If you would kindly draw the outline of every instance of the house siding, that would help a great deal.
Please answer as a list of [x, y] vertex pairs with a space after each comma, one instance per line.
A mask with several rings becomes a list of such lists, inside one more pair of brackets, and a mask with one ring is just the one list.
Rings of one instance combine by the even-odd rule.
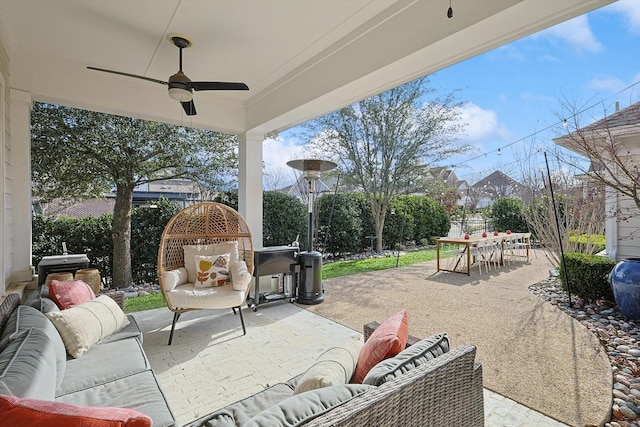
[[618, 249], [616, 259], [620, 259], [632, 257], [640, 257], [640, 245], [637, 243], [640, 242], [640, 212], [635, 205], [631, 198], [620, 196], [618, 200], [619, 213], [618, 216]]
[[1, 148], [0, 153], [0, 174], [3, 178], [0, 182], [0, 222], [2, 225], [2, 235], [0, 247], [0, 270], [2, 273], [2, 280], [0, 280], [0, 295], [4, 294], [9, 284], [11, 267], [11, 259], [12, 255], [11, 250], [13, 238], [11, 215], [11, 193], [10, 164], [11, 151], [9, 98], [10, 100], [9, 85], [9, 57], [4, 42], [5, 38], [3, 33], [0, 30], [0, 144]]

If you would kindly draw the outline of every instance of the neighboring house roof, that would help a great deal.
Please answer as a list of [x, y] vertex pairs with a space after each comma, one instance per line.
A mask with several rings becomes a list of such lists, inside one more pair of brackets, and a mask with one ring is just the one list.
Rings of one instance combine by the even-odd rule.
[[482, 179], [475, 183], [472, 187], [476, 189], [482, 189], [486, 187], [497, 188], [505, 188], [509, 186], [520, 186], [521, 184], [516, 181], [500, 171], [495, 171], [486, 177]]
[[93, 199], [80, 202], [67, 206], [59, 200], [55, 200], [49, 203], [41, 205], [42, 212], [49, 215], [54, 215], [57, 217], [71, 217], [75, 218], [98, 217], [106, 213], [112, 213], [114, 208], [115, 202], [115, 198], [108, 198], [104, 199]]
[[586, 156], [585, 151], [576, 140], [580, 141], [583, 138], [597, 140], [601, 138], [606, 138], [610, 135], [616, 136], [640, 134], [640, 101], [629, 106], [579, 129], [578, 130], [553, 139], [555, 143], [575, 152]]

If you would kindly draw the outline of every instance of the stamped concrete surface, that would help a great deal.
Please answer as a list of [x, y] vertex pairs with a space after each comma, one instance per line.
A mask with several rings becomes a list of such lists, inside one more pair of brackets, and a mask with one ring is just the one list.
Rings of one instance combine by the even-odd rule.
[[[277, 302], [259, 307], [258, 313], [243, 308], [248, 334], [242, 337], [239, 319], [228, 310], [189, 312], [181, 316], [172, 346], [166, 346], [173, 314], [166, 309], [158, 309], [134, 314], [144, 332], [144, 348], [166, 396], [179, 422], [183, 424], [262, 390], [270, 385], [284, 381], [305, 371], [321, 352], [332, 346], [358, 344], [362, 342], [361, 333], [288, 303]], [[485, 389], [485, 427], [563, 427], [563, 424], [501, 395]]]
[[435, 261], [389, 270], [343, 277], [324, 281], [326, 300], [321, 304], [305, 308], [354, 329], [372, 319], [381, 321], [400, 309], [408, 309], [410, 334], [424, 337], [443, 331], [448, 333], [454, 347], [464, 342], [477, 345], [477, 358], [483, 365], [484, 387], [571, 426], [601, 425], [609, 419], [612, 397], [612, 377], [609, 359], [594, 335], [578, 322], [549, 303], [543, 301], [528, 291], [528, 286], [548, 277], [550, 265], [541, 253], [536, 253], [529, 263], [516, 262], [479, 275], [477, 267], [470, 275], [436, 271]]

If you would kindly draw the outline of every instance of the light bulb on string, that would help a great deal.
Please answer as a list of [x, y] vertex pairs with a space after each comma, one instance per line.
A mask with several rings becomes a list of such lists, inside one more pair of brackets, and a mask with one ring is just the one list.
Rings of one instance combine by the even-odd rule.
[[450, 20], [453, 16], [453, 10], [451, 4], [451, 0], [449, 0], [449, 7], [447, 11], [447, 16]]

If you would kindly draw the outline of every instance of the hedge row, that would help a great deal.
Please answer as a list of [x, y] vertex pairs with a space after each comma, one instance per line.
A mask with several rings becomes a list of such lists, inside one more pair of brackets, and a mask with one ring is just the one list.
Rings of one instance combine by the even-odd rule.
[[[33, 262], [36, 266], [44, 256], [62, 254], [62, 242], [66, 243], [69, 253], [87, 253], [91, 266], [99, 269], [106, 285], [110, 283], [112, 267], [112, 214], [106, 214], [96, 218], [68, 218], [52, 219], [37, 215], [33, 217]], [[368, 248], [371, 242], [367, 237], [375, 235], [375, 229], [370, 207], [361, 194], [338, 194], [334, 195], [323, 195], [318, 201], [316, 250], [334, 254], [356, 253]], [[430, 198], [421, 196], [395, 197], [387, 213], [383, 239], [384, 247], [392, 247], [398, 243], [419, 242], [434, 236], [446, 235], [450, 226], [450, 220], [444, 209]], [[156, 282], [157, 252], [164, 227], [173, 215], [180, 210], [180, 205], [166, 200], [161, 200], [156, 203], [157, 208], [135, 208], [132, 213], [131, 249], [132, 255], [132, 276], [135, 284]], [[263, 246], [288, 245], [298, 237], [302, 248], [307, 248], [307, 230], [308, 218], [307, 207], [295, 197], [274, 191], [264, 192], [263, 209]], [[223, 193], [215, 200], [237, 209], [237, 193]]]
[[569, 279], [569, 286], [571, 293], [576, 295], [588, 301], [593, 301], [602, 299], [613, 302], [614, 298], [609, 282], [608, 278], [611, 271], [615, 265], [617, 261], [595, 255], [583, 253], [570, 252], [565, 254], [563, 263], [562, 259], [558, 271], [561, 284], [563, 290], [567, 291], [567, 283], [565, 278], [564, 269], [566, 264], [566, 272]]

